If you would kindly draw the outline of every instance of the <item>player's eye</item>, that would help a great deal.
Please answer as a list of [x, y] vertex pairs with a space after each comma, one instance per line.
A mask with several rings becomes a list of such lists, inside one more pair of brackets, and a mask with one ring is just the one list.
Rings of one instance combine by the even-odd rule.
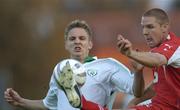
[[155, 27], [152, 25], [147, 25], [147, 28], [152, 29]]
[[80, 36], [79, 39], [81, 40], [85, 40], [86, 38], [86, 36]]
[[71, 41], [75, 40], [75, 37], [71, 36], [72, 37], [69, 37], [70, 42]]

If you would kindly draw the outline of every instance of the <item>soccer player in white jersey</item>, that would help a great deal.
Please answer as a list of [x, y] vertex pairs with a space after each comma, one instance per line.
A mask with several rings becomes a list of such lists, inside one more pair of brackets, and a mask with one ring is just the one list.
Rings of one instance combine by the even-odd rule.
[[[48, 110], [46, 109], [55, 110], [101, 110], [105, 110], [109, 100], [112, 93], [116, 91], [120, 91], [129, 94], [133, 94], [137, 96], [142, 94], [135, 94], [138, 93], [142, 93], [140, 88], [144, 88], [143, 81], [144, 83], [143, 77], [141, 73], [142, 68], [140, 64], [135, 66], [136, 73], [133, 75], [124, 65], [112, 58], [98, 59], [94, 57], [89, 57], [89, 50], [93, 47], [92, 40], [92, 33], [89, 26], [85, 21], [79, 20], [73, 20], [67, 27], [65, 31], [65, 46], [66, 50], [70, 53], [70, 58], [75, 59], [83, 64], [86, 70], [86, 79], [85, 84], [78, 89], [76, 88], [71, 88], [70, 90], [64, 89], [60, 89], [55, 79], [54, 74], [59, 73], [60, 71], [61, 62], [57, 64], [55, 68], [51, 78], [48, 92], [45, 98], [40, 100], [32, 100], [26, 99], [22, 97], [15, 91], [11, 88], [8, 88], [5, 92], [5, 97], [6, 101], [10, 103], [11, 105], [20, 107], [33, 110]], [[76, 98], [76, 101], [70, 99], [67, 95], [71, 95]], [[64, 73], [61, 77], [62, 80], [68, 77], [62, 77], [68, 73]], [[66, 83], [71, 83], [71, 80], [66, 80], [65, 84]], [[74, 83], [73, 87], [75, 87], [78, 84]], [[64, 87], [63, 83], [61, 86]], [[77, 91], [80, 90], [80, 92]]]

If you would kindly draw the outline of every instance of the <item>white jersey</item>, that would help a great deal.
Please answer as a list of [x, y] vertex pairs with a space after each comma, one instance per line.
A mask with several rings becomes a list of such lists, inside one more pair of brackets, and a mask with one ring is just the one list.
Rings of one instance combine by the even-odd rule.
[[[132, 89], [133, 81], [134, 77], [133, 76], [127, 67], [120, 63], [116, 60], [111, 58], [105, 58], [103, 59], [99, 59], [89, 62], [83, 64], [86, 70], [86, 81], [84, 85], [80, 88], [81, 93], [86, 99], [90, 101], [102, 105], [100, 106], [105, 106], [108, 102], [110, 97], [113, 92], [118, 91], [125, 92], [123, 93], [133, 94]], [[43, 102], [46, 107], [52, 110], [80, 110], [76, 108], [74, 108], [70, 105], [66, 96], [64, 92], [59, 88], [58, 87], [54, 78], [52, 76], [50, 82], [50, 87], [47, 95], [44, 99]], [[59, 72], [60, 63], [58, 64], [57, 64], [54, 70], [54, 72]]]

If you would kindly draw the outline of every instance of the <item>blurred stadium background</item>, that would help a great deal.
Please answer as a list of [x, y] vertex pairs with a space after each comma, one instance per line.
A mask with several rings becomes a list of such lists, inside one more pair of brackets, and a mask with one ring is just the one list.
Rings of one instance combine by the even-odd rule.
[[[48, 88], [48, 83], [54, 67], [59, 61], [69, 56], [64, 47], [64, 29], [69, 22], [75, 19], [82, 19], [87, 21], [92, 28], [94, 37], [93, 39], [94, 43], [94, 47], [90, 54], [95, 55], [101, 58], [106, 57], [114, 57], [129, 67], [128, 59], [122, 55], [118, 53], [116, 46], [116, 37], [118, 33], [122, 34], [133, 42], [135, 47], [144, 50], [148, 50], [147, 46], [141, 33], [141, 29], [140, 22], [142, 13], [148, 9], [154, 7], [162, 8], [167, 11], [170, 17], [172, 26], [171, 30], [175, 32], [180, 37], [180, 25], [178, 20], [180, 19], [180, 0], [0, 0], [0, 110], [21, 110], [18, 108], [13, 108], [4, 101], [3, 93], [7, 87], [11, 87], [20, 93], [21, 96], [31, 99], [41, 99], [46, 95]], [[122, 107], [125, 94], [119, 93], [114, 104], [114, 108], [118, 108]], [[152, 79], [152, 75], [149, 68], [144, 70], [148, 73], [145, 76], [147, 85]]]

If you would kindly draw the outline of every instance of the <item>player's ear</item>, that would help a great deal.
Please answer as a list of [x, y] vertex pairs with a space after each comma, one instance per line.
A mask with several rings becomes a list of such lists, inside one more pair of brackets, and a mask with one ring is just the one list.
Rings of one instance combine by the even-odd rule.
[[68, 50], [67, 42], [65, 40], [65, 49]]
[[165, 34], [169, 29], [169, 23], [166, 23], [162, 25], [162, 30]]
[[89, 41], [89, 47], [88, 48], [89, 50], [92, 49], [93, 45], [92, 41]]

